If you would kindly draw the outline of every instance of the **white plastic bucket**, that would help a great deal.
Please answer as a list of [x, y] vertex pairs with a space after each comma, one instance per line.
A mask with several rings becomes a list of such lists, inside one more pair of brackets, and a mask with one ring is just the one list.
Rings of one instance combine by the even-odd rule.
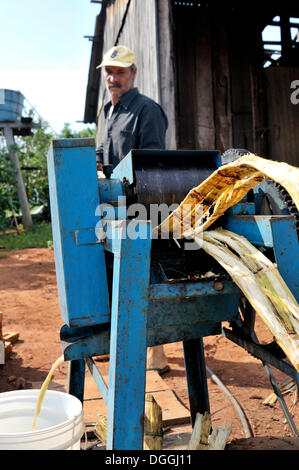
[[30, 431], [40, 390], [31, 389], [29, 390], [22, 390], [0, 393], [0, 450], [80, 450], [80, 441], [85, 429], [84, 424], [82, 404], [77, 398], [67, 393], [51, 390], [47, 390], [41, 407], [41, 410], [36, 422], [35, 431]]

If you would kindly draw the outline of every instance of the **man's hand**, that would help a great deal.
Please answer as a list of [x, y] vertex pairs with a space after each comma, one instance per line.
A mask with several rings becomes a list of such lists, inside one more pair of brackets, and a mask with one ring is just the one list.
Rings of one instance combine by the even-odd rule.
[[103, 172], [103, 167], [102, 163], [98, 162], [96, 162], [97, 173], [97, 177], [100, 178], [105, 178], [105, 176]]

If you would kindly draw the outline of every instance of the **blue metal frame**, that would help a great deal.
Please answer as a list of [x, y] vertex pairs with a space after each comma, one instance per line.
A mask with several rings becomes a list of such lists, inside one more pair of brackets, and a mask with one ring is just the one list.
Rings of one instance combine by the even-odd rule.
[[118, 228], [117, 242], [113, 244], [114, 261], [113, 278], [113, 295], [111, 309], [110, 362], [109, 375], [108, 406], [107, 449], [122, 449], [126, 450], [142, 448], [143, 438], [143, 422], [145, 387], [146, 345], [147, 303], [150, 270], [151, 231], [149, 222], [139, 222], [145, 227], [147, 232], [144, 240], [132, 240], [128, 237], [126, 221], [123, 221]]
[[[60, 331], [65, 360], [70, 362], [68, 391], [83, 401], [85, 368], [86, 363], [108, 408], [107, 449], [126, 450], [142, 449], [146, 354], [146, 347], [178, 341], [183, 341], [192, 424], [197, 412], [209, 411], [209, 405], [202, 337], [221, 333], [221, 322], [234, 321], [239, 317], [238, 310], [240, 291], [232, 281], [224, 279], [222, 290], [215, 290], [214, 281], [182, 282], [170, 283], [151, 261], [151, 227], [149, 221], [136, 221], [135, 232], [140, 235], [134, 239], [127, 234], [131, 227], [126, 217], [126, 208], [114, 209], [110, 220], [106, 217], [104, 226], [102, 217], [104, 204], [124, 196], [121, 180], [124, 175], [133, 181], [132, 157], [128, 156], [114, 173], [119, 177], [103, 181], [99, 188], [96, 174], [94, 144], [93, 139], [61, 139], [53, 142], [49, 154], [48, 161], [52, 222], [58, 290], [61, 314], [66, 323]], [[272, 247], [281, 273], [297, 299], [299, 295], [297, 269], [299, 258], [299, 247], [292, 217], [254, 216], [254, 204], [243, 201], [229, 211], [229, 215], [223, 218], [223, 227], [244, 236], [255, 245], [262, 247]], [[110, 353], [109, 383], [108, 387], [93, 361], [92, 356]], [[111, 279], [107, 278], [106, 257], [109, 253], [114, 258]], [[112, 285], [109, 293], [109, 280]]]
[[64, 321], [71, 327], [91, 325], [109, 321], [110, 312], [106, 274], [104, 269], [105, 263], [103, 244], [99, 243], [95, 231], [96, 225], [99, 229], [102, 223], [96, 213], [99, 203], [98, 187], [94, 149], [94, 143], [92, 139], [60, 139], [53, 141], [48, 156], [48, 171], [53, 239], [60, 310]]
[[[124, 450], [141, 449], [143, 444], [143, 422], [145, 381], [146, 347], [177, 341], [184, 341], [186, 368], [190, 398], [192, 403], [191, 418], [194, 422], [196, 412], [207, 412], [208, 402], [201, 337], [213, 334], [220, 334], [220, 321], [231, 320], [236, 316], [240, 291], [230, 280], [224, 283], [222, 291], [217, 293], [212, 282], [188, 284], [182, 283], [170, 286], [166, 284], [150, 284], [150, 265], [151, 231], [150, 222], [140, 221], [140, 233], [146, 234], [144, 239], [131, 240], [127, 235], [127, 221], [116, 221], [107, 225], [107, 236], [105, 240], [105, 250], [114, 254], [113, 282], [110, 327], [90, 336], [81, 339], [77, 329], [68, 343], [64, 342], [64, 357], [73, 363], [87, 358], [87, 364], [96, 382], [108, 409], [107, 449]], [[109, 388], [90, 357], [110, 352]], [[81, 399], [83, 392], [82, 388], [83, 378], [79, 378], [76, 374], [74, 381], [74, 386], [68, 390]], [[197, 374], [193, 373], [195, 366]]]

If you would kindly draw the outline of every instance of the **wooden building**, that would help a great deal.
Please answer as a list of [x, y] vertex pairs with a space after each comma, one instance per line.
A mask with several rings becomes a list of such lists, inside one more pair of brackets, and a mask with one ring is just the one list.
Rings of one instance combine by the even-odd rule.
[[[101, 61], [103, 54], [114, 45], [125, 44], [135, 52], [137, 59], [137, 73], [136, 84], [141, 92], [153, 98], [162, 105], [168, 117], [167, 149], [217, 149], [222, 152], [229, 148], [245, 148], [263, 157], [269, 158], [299, 166], [299, 44], [298, 40], [299, 4], [288, 0], [256, 3], [236, 1], [215, 2], [211, 1], [139, 0], [103, 0], [100, 13], [97, 17], [92, 49], [86, 98], [84, 122], [98, 124], [98, 141], [103, 133], [103, 106], [108, 98], [101, 73], [96, 67]], [[271, 25], [280, 33], [278, 40], [265, 42], [262, 32]]]

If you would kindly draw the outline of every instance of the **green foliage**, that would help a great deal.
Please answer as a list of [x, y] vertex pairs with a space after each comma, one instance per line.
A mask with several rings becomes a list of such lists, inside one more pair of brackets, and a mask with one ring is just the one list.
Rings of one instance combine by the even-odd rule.
[[[53, 134], [47, 131], [47, 124], [39, 120], [41, 127], [33, 131], [33, 136], [23, 137], [15, 137], [15, 149], [17, 152], [30, 208], [31, 210], [37, 206], [44, 206], [43, 215], [44, 219], [50, 220], [47, 170], [47, 154]], [[12, 164], [6, 147], [6, 143], [4, 137], [2, 137], [0, 147], [0, 229], [4, 229], [12, 226], [12, 213], [17, 216], [21, 214], [19, 201], [17, 196], [16, 185], [16, 172]], [[17, 219], [20, 223], [20, 218]]]
[[9, 157], [7, 153], [0, 148], [0, 228], [7, 226], [7, 221], [8, 211], [12, 212], [17, 210], [18, 206], [18, 201], [16, 195], [14, 180], [15, 182], [15, 171], [12, 165]]
[[42, 223], [33, 225], [30, 231], [22, 232], [18, 234], [16, 231], [11, 231], [8, 233], [4, 233], [0, 234], [0, 243], [1, 251], [3, 254], [2, 250], [6, 251], [26, 249], [27, 248], [53, 248], [52, 234], [51, 223], [42, 222]]
[[[50, 221], [50, 211], [48, 181], [47, 168], [47, 155], [51, 141], [54, 137], [54, 134], [48, 130], [48, 124], [39, 119], [41, 127], [37, 129], [33, 129], [33, 136], [23, 137], [15, 137], [16, 147], [18, 154], [19, 160], [29, 204], [30, 210], [34, 212], [34, 207], [43, 206], [42, 214], [33, 218], [34, 223], [41, 220]], [[16, 172], [10, 160], [4, 137], [0, 137], [0, 230], [6, 229], [12, 226], [14, 213], [18, 218], [18, 222], [21, 222], [20, 216], [21, 214], [19, 201], [17, 196], [16, 185]], [[96, 129], [88, 128], [78, 132], [70, 130], [70, 126], [67, 122], [63, 128], [59, 137], [64, 138], [95, 137]]]
[[19, 148], [19, 159], [21, 167], [23, 170], [23, 178], [26, 190], [30, 208], [32, 209], [37, 206], [44, 205], [43, 216], [44, 220], [50, 220], [50, 211], [47, 167], [47, 155], [50, 144], [53, 138], [52, 134], [47, 132], [46, 124], [41, 123], [41, 127], [35, 131], [33, 136], [23, 138], [23, 141]]
[[97, 130], [96, 127], [92, 128], [89, 127], [80, 131], [75, 131], [70, 129], [70, 125], [69, 123], [65, 123], [60, 135], [61, 138], [95, 138]]

